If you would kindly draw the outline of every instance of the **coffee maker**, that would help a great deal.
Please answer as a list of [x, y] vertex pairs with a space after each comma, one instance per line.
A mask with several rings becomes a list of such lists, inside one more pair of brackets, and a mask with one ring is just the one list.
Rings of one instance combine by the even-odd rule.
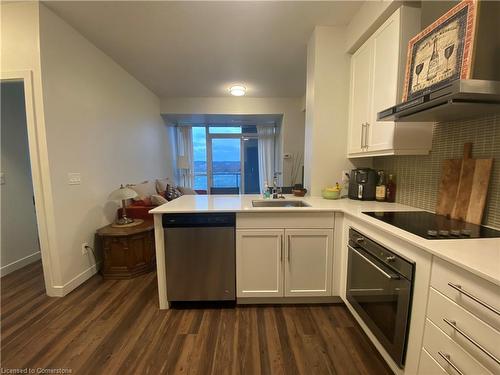
[[375, 170], [368, 168], [359, 168], [351, 171], [349, 182], [348, 196], [350, 199], [361, 200], [375, 200], [376, 185], [377, 179], [377, 173]]

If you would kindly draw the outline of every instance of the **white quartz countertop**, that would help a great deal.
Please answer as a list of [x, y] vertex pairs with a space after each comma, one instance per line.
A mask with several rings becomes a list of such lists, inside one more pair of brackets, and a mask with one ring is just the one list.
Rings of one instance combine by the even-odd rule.
[[334, 200], [327, 200], [320, 197], [309, 197], [299, 198], [287, 196], [287, 200], [302, 200], [308, 203], [312, 207], [252, 207], [252, 201], [263, 199], [258, 195], [185, 195], [177, 199], [151, 210], [151, 214], [207, 212], [320, 212], [328, 211], [333, 212], [340, 212], [368, 223], [421, 249], [440, 257], [500, 286], [500, 238], [432, 240], [428, 240], [361, 213], [365, 211], [421, 211], [413, 207], [394, 203], [383, 203], [371, 201], [359, 201], [346, 199]]

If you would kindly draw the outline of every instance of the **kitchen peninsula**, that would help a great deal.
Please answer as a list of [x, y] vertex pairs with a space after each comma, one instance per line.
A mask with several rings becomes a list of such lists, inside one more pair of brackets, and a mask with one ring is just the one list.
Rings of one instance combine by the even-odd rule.
[[[482, 294], [497, 299], [492, 305], [498, 305], [498, 289], [500, 285], [500, 238], [429, 240], [405, 231], [369, 215], [363, 212], [395, 212], [422, 211], [411, 207], [399, 204], [357, 201], [348, 199], [328, 200], [318, 197], [295, 198], [288, 195], [285, 201], [302, 202], [299, 207], [254, 207], [264, 200], [258, 195], [187, 195], [149, 211], [154, 215], [155, 227], [157, 270], [160, 309], [169, 309], [167, 283], [163, 216], [175, 214], [195, 214], [234, 213], [236, 218], [236, 303], [319, 303], [344, 302], [392, 369], [397, 373], [416, 373], [422, 348], [427, 311], [427, 302], [432, 285], [433, 265], [461, 271], [476, 282], [484, 284], [486, 292]], [[355, 230], [392, 250], [396, 254], [415, 264], [413, 299], [405, 371], [401, 370], [363, 322], [346, 296], [348, 268], [348, 242], [350, 228]], [[265, 250], [273, 251], [277, 249], [268, 260], [251, 258], [252, 253], [262, 255]], [[276, 288], [265, 290], [260, 287], [268, 281], [278, 280]], [[263, 233], [267, 238], [277, 233], [275, 242], [261, 242]], [[323, 287], [311, 288], [309, 282]], [[305, 251], [310, 251], [311, 257], [304, 257]], [[290, 248], [295, 247], [297, 251], [291, 255]], [[238, 257], [246, 257], [244, 264]], [[297, 262], [304, 262], [303, 270]], [[307, 239], [311, 241], [309, 246], [304, 244]], [[309, 280], [303, 279], [309, 271]], [[281, 277], [294, 280], [281, 281]], [[270, 262], [274, 267], [268, 268]], [[304, 288], [299, 287], [304, 282]]]

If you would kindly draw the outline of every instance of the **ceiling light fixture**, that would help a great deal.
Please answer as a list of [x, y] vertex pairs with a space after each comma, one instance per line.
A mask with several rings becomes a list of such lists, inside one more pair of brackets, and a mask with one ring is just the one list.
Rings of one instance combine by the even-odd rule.
[[234, 85], [229, 88], [229, 92], [234, 96], [244, 96], [246, 92], [246, 87], [242, 85]]

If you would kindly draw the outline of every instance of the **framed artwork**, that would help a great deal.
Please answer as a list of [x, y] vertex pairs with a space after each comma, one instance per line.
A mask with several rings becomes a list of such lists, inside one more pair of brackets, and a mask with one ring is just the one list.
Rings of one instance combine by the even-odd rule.
[[444, 86], [457, 79], [469, 79], [472, 68], [472, 61], [478, 4], [478, 0], [463, 0], [409, 41], [404, 87], [402, 100], [407, 101], [426, 93]]

